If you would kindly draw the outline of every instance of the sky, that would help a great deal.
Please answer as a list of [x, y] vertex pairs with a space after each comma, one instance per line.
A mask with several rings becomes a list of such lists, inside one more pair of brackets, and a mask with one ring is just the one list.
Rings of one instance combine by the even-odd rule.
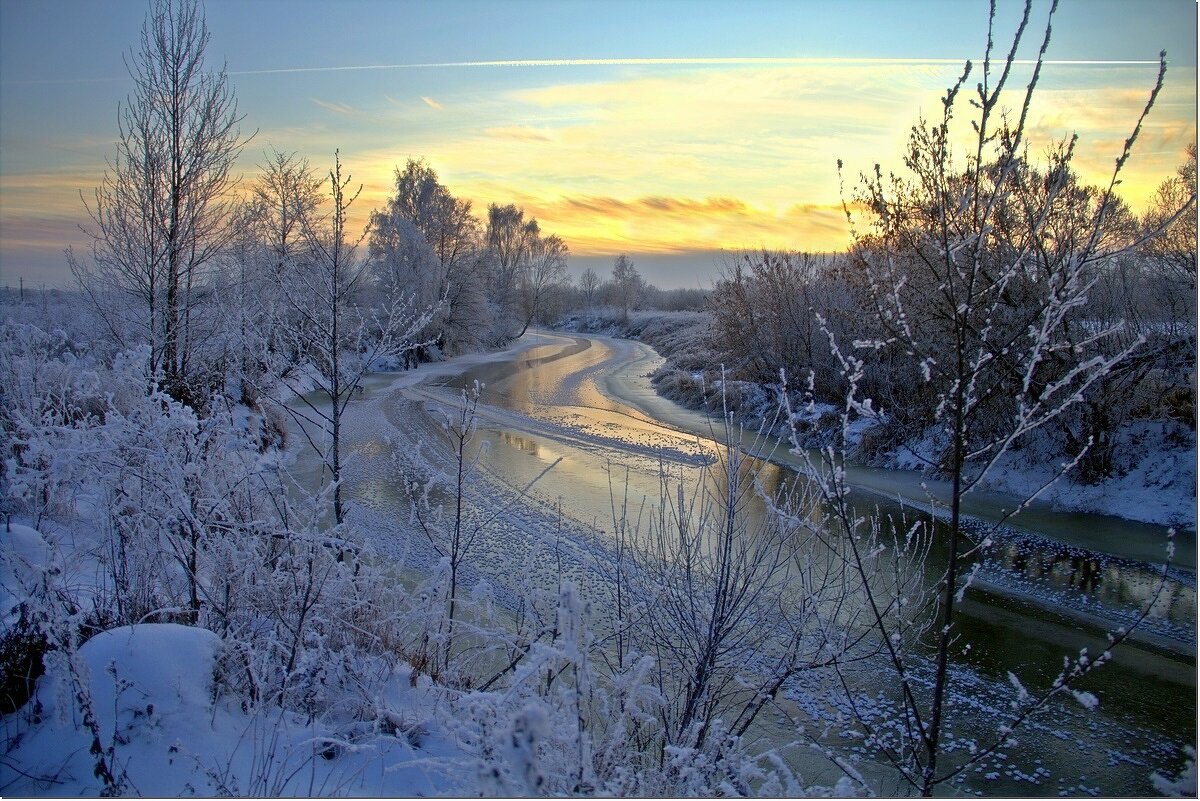
[[[247, 187], [270, 149], [299, 153], [324, 171], [336, 151], [363, 191], [352, 214], [360, 226], [389, 196], [395, 168], [410, 158], [425, 158], [454, 195], [471, 200], [481, 217], [490, 203], [516, 203], [569, 246], [573, 274], [588, 266], [605, 276], [617, 254], [628, 253], [648, 279], [663, 287], [708, 287], [730, 254], [759, 247], [836, 252], [851, 242], [841, 200], [852, 197], [857, 176], [874, 168], [901, 170], [907, 133], [920, 117], [938, 113], [940, 98], [972, 58], [977, 78], [986, 42], [988, 7], [982, 0], [762, 0], [758, 2], [582, 0], [503, 2], [356, 0], [206, 0], [210, 66], [226, 69], [238, 99], [246, 143], [236, 169]], [[84, 204], [115, 151], [118, 109], [133, 87], [124, 67], [147, 10], [146, 2], [0, 0], [0, 286], [71, 286], [63, 248], [87, 253]], [[1196, 3], [1192, 0], [1062, 0], [1029, 121], [1034, 153], [1064, 136], [1080, 135], [1075, 169], [1088, 181], [1104, 183], [1154, 84], [1159, 51], [1168, 51], [1167, 83], [1143, 131], [1119, 191], [1138, 210], [1184, 158], [1185, 146], [1196, 139]], [[999, 0], [996, 41], [1007, 50], [1020, 13], [1019, 3]], [[1038, 0], [1019, 58], [1032, 59], [1041, 40], [1048, 3]], [[1013, 75], [1026, 82], [1031, 68], [1023, 63]]]

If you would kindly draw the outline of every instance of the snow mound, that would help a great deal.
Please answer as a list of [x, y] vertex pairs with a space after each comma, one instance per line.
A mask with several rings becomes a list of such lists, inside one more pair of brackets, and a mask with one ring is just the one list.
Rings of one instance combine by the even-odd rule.
[[[212, 631], [175, 624], [141, 624], [102, 632], [84, 643], [71, 661], [61, 652], [51, 652], [32, 701], [3, 720], [7, 751], [0, 763], [0, 793], [13, 795], [94, 796], [107, 793], [169, 797], [190, 795], [305, 796], [327, 795], [404, 796], [458, 794], [473, 777], [463, 753], [428, 723], [428, 691], [400, 670], [391, 685], [380, 688], [380, 704], [399, 711], [389, 715], [413, 723], [390, 735], [373, 726], [313, 720], [270, 705], [255, 709], [221, 694], [218, 672], [223, 643]], [[117, 786], [107, 788], [97, 766], [102, 760]], [[94, 720], [94, 738], [81, 699], [85, 699]]]
[[48, 567], [51, 557], [50, 547], [39, 531], [26, 526], [13, 523], [0, 528], [0, 602], [5, 616], [9, 615], [13, 606], [25, 598], [26, 594], [23, 588], [23, 579]]
[[[214, 632], [175, 624], [146, 624], [113, 629], [94, 636], [79, 648], [74, 665], [79, 684], [85, 686], [102, 748], [107, 752], [110, 771], [129, 788], [152, 794], [179, 794], [189, 787], [200, 790], [194, 774], [197, 766], [174, 758], [182, 741], [197, 746], [197, 739], [212, 733], [213, 677], [220, 641]], [[20, 764], [24, 776], [14, 775], [0, 765], [0, 787], [19, 794], [95, 794], [104, 788], [96, 774], [91, 733], [85, 725], [77, 688], [64, 656], [54, 655], [32, 701], [8, 721], [9, 734], [26, 722], [32, 725], [12, 740], [17, 744], [10, 764]]]
[[[217, 635], [208, 630], [176, 624], [143, 624], [112, 629], [96, 635], [80, 648], [79, 655], [90, 672], [92, 697], [103, 731], [142, 728], [147, 732], [172, 730], [174, 722], [185, 728], [193, 722], [211, 714], [215, 661], [222, 645]], [[143, 716], [154, 725], [138, 728], [137, 723]]]

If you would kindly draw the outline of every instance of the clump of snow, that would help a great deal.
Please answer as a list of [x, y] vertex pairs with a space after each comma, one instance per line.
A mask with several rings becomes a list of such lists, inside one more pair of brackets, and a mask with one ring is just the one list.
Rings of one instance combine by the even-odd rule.
[[837, 413], [837, 407], [828, 403], [813, 402], [809, 404], [802, 404], [791, 414], [791, 422], [798, 423], [813, 424], [817, 422], [822, 418]]
[[29, 527], [12, 522], [0, 525], [0, 609], [6, 622], [14, 612], [14, 607], [24, 599], [23, 584], [24, 577], [45, 570], [51, 561], [50, 547], [39, 531]]
[[1072, 690], [1072, 695], [1078, 703], [1086, 709], [1090, 710], [1096, 708], [1099, 704], [1099, 699], [1093, 694], [1089, 692], [1076, 690]]
[[1196, 749], [1188, 744], [1184, 748], [1185, 756], [1185, 763], [1179, 774], [1172, 778], [1163, 775], [1156, 771], [1151, 774], [1151, 780], [1156, 790], [1165, 796], [1172, 797], [1197, 797], [1197, 780]]

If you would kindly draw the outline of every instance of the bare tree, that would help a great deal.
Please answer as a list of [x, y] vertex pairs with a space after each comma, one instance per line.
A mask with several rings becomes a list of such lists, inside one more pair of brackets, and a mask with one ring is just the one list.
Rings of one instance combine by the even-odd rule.
[[[661, 463], [659, 494], [647, 497], [640, 508], [630, 504], [629, 490], [612, 496], [614, 548], [605, 571], [610, 580], [608, 606], [614, 619], [612, 632], [596, 640], [615, 655], [614, 673], [642, 655], [654, 658], [663, 738], [656, 748], [722, 751], [736, 744], [803, 674], [816, 681], [818, 671], [842, 660], [857, 658], [860, 608], [851, 602], [861, 577], [816, 546], [824, 531], [809, 524], [816, 499], [801, 476], [778, 473], [770, 463], [771, 441], [760, 432], [753, 444], [743, 445], [743, 433], [724, 403], [712, 431], [714, 461], [697, 470], [677, 471]], [[763, 460], [750, 456], [749, 450], [767, 454]], [[763, 432], [780, 421], [764, 420]]]
[[632, 260], [626, 254], [621, 254], [614, 262], [611, 282], [613, 290], [615, 303], [622, 308], [622, 320], [627, 322], [629, 310], [637, 307], [640, 296], [644, 287], [643, 281]]
[[[497, 305], [500, 316], [513, 321], [519, 313], [518, 304], [518, 293], [524, 272], [527, 268], [530, 246], [541, 233], [536, 219], [525, 220], [524, 210], [512, 204], [503, 206], [489, 205], [486, 233], [487, 246], [495, 262], [495, 269], [492, 280], [492, 298]], [[503, 326], [507, 321], [501, 320]]]
[[285, 345], [271, 324], [282, 313], [280, 289], [287, 273], [307, 250], [301, 224], [303, 219], [314, 215], [321, 205], [321, 179], [314, 174], [307, 161], [297, 155], [271, 150], [260, 167], [261, 171], [236, 217], [235, 232], [225, 251], [226, 279], [215, 291], [220, 312], [227, 318], [227, 364], [236, 365], [244, 404], [255, 406], [265, 373], [274, 359], [296, 360], [300, 354], [280, 352]]
[[[1164, 79], [1165, 57], [1146, 106], [1124, 146], [1108, 186], [1090, 199], [1075, 192], [1069, 169], [1075, 139], [1049, 151], [1049, 163], [1038, 171], [1026, 154], [1026, 121], [1049, 41], [1056, 4], [1052, 4], [1032, 76], [1012, 117], [1002, 115], [1000, 103], [1032, 10], [1028, 1], [1007, 57], [996, 63], [992, 35], [995, 13], [993, 1], [982, 73], [971, 101], [973, 141], [963, 163], [955, 163], [952, 122], [972, 64], [943, 99], [941, 119], [913, 127], [904, 176], [885, 176], [879, 167], [863, 181], [860, 201], [871, 211], [872, 231], [860, 234], [852, 255], [861, 274], [876, 333], [859, 338], [852, 348], [829, 336], [848, 390], [843, 411], [843, 434], [854, 415], [881, 419], [880, 410], [862, 392], [864, 359], [887, 353], [907, 364], [913, 390], [928, 400], [932, 415], [933, 453], [910, 441], [908, 446], [951, 484], [944, 506], [949, 563], [936, 583], [936, 601], [923, 627], [898, 629], [890, 622], [906, 598], [877, 595], [866, 580], [864, 602], [898, 695], [894, 735], [854, 708], [857, 722], [911, 786], [924, 796], [1005, 744], [1014, 729], [1057, 694], [1071, 692], [1086, 705], [1095, 700], [1075, 690], [1074, 684], [1109, 656], [1067, 658], [1062, 672], [1043, 691], [1026, 691], [1014, 677], [1018, 696], [992, 742], [950, 762], [942, 737], [949, 727], [953, 656], [963, 651], [955, 608], [971, 582], [965, 566], [991, 543], [990, 533], [969, 537], [963, 523], [962, 501], [1016, 442], [1059, 417], [1141, 343], [1098, 353], [1090, 346], [1115, 332], [1094, 329], [1078, 336], [1067, 336], [1075, 311], [1086, 305], [1098, 269], [1129, 247], [1114, 231], [1116, 201], [1113, 190]], [[829, 541], [846, 562], [861, 571], [865, 555], [858, 534], [865, 522], [846, 502], [845, 441], [826, 450], [823, 464], [810, 459], [808, 470], [838, 525], [851, 535]], [[904, 647], [922, 630], [933, 643], [931, 679], [923, 686]], [[1128, 635], [1123, 630], [1109, 639], [1116, 645]]]
[[197, 336], [197, 306], [206, 270], [229, 239], [231, 168], [242, 146], [236, 100], [224, 69], [212, 72], [204, 61], [210, 35], [197, 0], [155, 0], [142, 28], [140, 49], [126, 62], [136, 90], [120, 109], [117, 153], [87, 209], [92, 225], [83, 229], [92, 240], [90, 265], [68, 253], [71, 269], [118, 343], [129, 344], [122, 317], [127, 310], [113, 300], [132, 302], [138, 322], [137, 336], [150, 344], [151, 371], [161, 371], [166, 388], [180, 400], [195, 400], [188, 383]]
[[1164, 273], [1182, 289], [1189, 290], [1193, 293], [1196, 288], [1197, 260], [1197, 216], [1194, 208], [1197, 188], [1197, 148], [1195, 142], [1188, 144], [1186, 161], [1177, 168], [1176, 175], [1165, 181], [1158, 188], [1144, 222], [1147, 230], [1153, 237], [1147, 244], [1147, 252], [1159, 259]]
[[[459, 586], [465, 565], [475, 557], [475, 551], [486, 538], [488, 530], [510, 513], [516, 504], [524, 500], [535, 484], [562, 460], [557, 458], [522, 489], [505, 497], [496, 497], [481, 479], [481, 460], [486, 450], [477, 442], [479, 401], [483, 387], [477, 381], [470, 390], [462, 389], [459, 404], [441, 411], [443, 443], [421, 443], [435, 446], [430, 458], [410, 459], [407, 455], [395, 457], [394, 464], [413, 502], [412, 509], [415, 520], [438, 557], [444, 560], [446, 569], [445, 606], [437, 620], [437, 636], [440, 653], [429, 654], [427, 644], [423, 644], [424, 656], [431, 664], [434, 675], [450, 675], [455, 655], [454, 645], [462, 601]], [[437, 444], [449, 446], [448, 460], [445, 456]]]
[[[293, 416], [330, 473], [333, 485], [333, 510], [337, 524], [345, 518], [342, 481], [341, 430], [345, 410], [367, 372], [382, 360], [393, 358], [421, 345], [416, 336], [429, 322], [431, 310], [416, 311], [411, 296], [393, 290], [383, 292], [369, 306], [362, 303], [369, 278], [369, 263], [358, 251], [367, 231], [354, 240], [347, 231], [347, 213], [362, 188], [349, 193], [351, 177], [344, 176], [338, 154], [328, 176], [329, 207], [322, 217], [306, 211], [299, 221], [306, 248], [304, 254], [280, 275], [283, 312], [274, 322], [277, 333], [304, 362], [299, 365], [286, 363], [280, 373], [282, 382], [292, 390], [299, 400], [283, 407]], [[314, 382], [317, 398], [310, 398], [306, 382]]]
[[568, 281], [566, 266], [568, 248], [561, 238], [555, 235], [543, 236], [538, 235], [530, 240], [528, 254], [528, 266], [521, 279], [520, 291], [524, 317], [524, 324], [518, 336], [523, 336], [531, 323], [535, 323]]
[[594, 301], [596, 292], [600, 284], [600, 280], [595, 271], [588, 267], [583, 272], [580, 277], [579, 284], [579, 288], [583, 292], [587, 308], [591, 309]]
[[272, 276], [278, 276], [305, 252], [306, 246], [302, 226], [305, 219], [312, 218], [321, 203], [321, 179], [313, 173], [307, 160], [294, 153], [286, 154], [272, 149], [261, 167], [261, 176], [251, 189], [249, 224], [269, 256], [269, 269]]
[[727, 367], [736, 367], [741, 375], [735, 376], [765, 383], [777, 381], [781, 369], [794, 376], [814, 370], [822, 381], [833, 371], [824, 336], [819, 330], [811, 310], [820, 308], [828, 316], [838, 305], [837, 290], [841, 289], [836, 274], [837, 259], [805, 253], [762, 251], [744, 253], [726, 267], [709, 300], [714, 318], [714, 337]]

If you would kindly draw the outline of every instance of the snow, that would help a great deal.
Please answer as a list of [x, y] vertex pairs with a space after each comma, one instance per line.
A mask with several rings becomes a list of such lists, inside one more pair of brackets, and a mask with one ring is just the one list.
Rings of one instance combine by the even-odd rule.
[[[85, 680], [96, 716], [101, 750], [118, 782], [128, 793], [155, 796], [212, 795], [218, 794], [304, 796], [340, 793], [373, 796], [445, 795], [469, 788], [470, 760], [428, 722], [428, 685], [411, 688], [408, 671], [399, 672], [383, 693], [392, 706], [407, 710], [409, 733], [379, 734], [354, 740], [330, 722], [311, 722], [277, 710], [251, 710], [221, 693], [221, 639], [208, 630], [175, 624], [143, 624], [109, 630], [92, 637], [77, 651], [78, 672]], [[105, 788], [95, 774], [90, 732], [82, 725], [65, 660], [55, 660], [53, 669], [39, 681], [34, 700], [4, 724], [14, 746], [0, 764], [0, 785], [6, 795], [97, 795]]]
[[[9, 753], [0, 761], [0, 793], [95, 795], [107, 789], [95, 771], [97, 758], [104, 759], [123, 792], [170, 796], [189, 794], [310, 795], [321, 794], [402, 795], [537, 792], [547, 778], [538, 762], [538, 742], [557, 743], [560, 709], [522, 705], [520, 698], [477, 693], [460, 694], [434, 685], [397, 659], [353, 666], [355, 676], [377, 675], [363, 693], [377, 704], [372, 716], [350, 713], [335, 703], [312, 718], [271, 704], [258, 705], [229, 690], [236, 665], [215, 633], [170, 623], [145, 623], [106, 631], [85, 642], [74, 655], [52, 654], [32, 702], [3, 721]], [[351, 427], [380, 424], [377, 415], [389, 413], [384, 395], [409, 397], [411, 406], [393, 422], [410, 436], [420, 407], [453, 401], [451, 390], [417, 385], [457, 374], [473, 364], [508, 358], [561, 337], [528, 336], [500, 354], [475, 354], [395, 375], [369, 377], [370, 389], [384, 390], [360, 405]], [[636, 443], [569, 419], [480, 406], [482, 422], [520, 430], [578, 449], [614, 448], [644, 458], [652, 455], [683, 463], [702, 463], [702, 449]], [[0, 586], [7, 616], [31, 577], [59, 569], [56, 553], [71, 553], [74, 574], [86, 573], [89, 563], [53, 530], [41, 531], [15, 524], [0, 534]], [[569, 575], [584, 574], [598, 552], [557, 532], [549, 507], [541, 511], [514, 509], [495, 545], [512, 549], [541, 529], [534, 560], [550, 565], [552, 550]], [[480, 742], [499, 736], [506, 777], [481, 775]], [[93, 734], [80, 717], [88, 703], [94, 711], [98, 754], [92, 752]], [[573, 638], [546, 657], [579, 654]], [[234, 409], [234, 428], [244, 429], [250, 421], [244, 410]], [[576, 392], [564, 382], [555, 403], [566, 404]], [[1004, 773], [1035, 785], [1042, 774]], [[378, 530], [394, 536], [395, 528], [381, 515]], [[1096, 697], [1082, 692], [1075, 699], [1089, 707]], [[849, 782], [838, 782], [837, 795], [854, 788]], [[369, 509], [358, 509], [351, 516], [360, 520]], [[355, 469], [370, 470], [364, 459]]]
[[[1194, 431], [1182, 437], [1171, 436], [1163, 423], [1150, 421], [1126, 426], [1119, 435], [1123, 447], [1117, 452], [1128, 454], [1124, 463], [1117, 466], [1117, 475], [1094, 485], [1082, 484], [1067, 477], [1061, 478], [1038, 494], [1038, 498], [1062, 510], [1095, 512], [1147, 523], [1196, 530], [1196, 436]], [[981, 488], [1024, 497], [1035, 493], [1062, 469], [1054, 459], [1039, 459], [1023, 451], [1014, 451], [1005, 455], [989, 473]]]
[[13, 607], [24, 598], [23, 581], [26, 576], [45, 570], [50, 563], [51, 555], [50, 547], [39, 531], [29, 527], [11, 522], [0, 529], [0, 606], [6, 622], [10, 622], [14, 617]]
[[1197, 787], [1196, 749], [1189, 745], [1184, 747], [1185, 755], [1185, 765], [1178, 775], [1173, 778], [1167, 777], [1156, 771], [1150, 775], [1155, 789], [1166, 797], [1197, 797]]

